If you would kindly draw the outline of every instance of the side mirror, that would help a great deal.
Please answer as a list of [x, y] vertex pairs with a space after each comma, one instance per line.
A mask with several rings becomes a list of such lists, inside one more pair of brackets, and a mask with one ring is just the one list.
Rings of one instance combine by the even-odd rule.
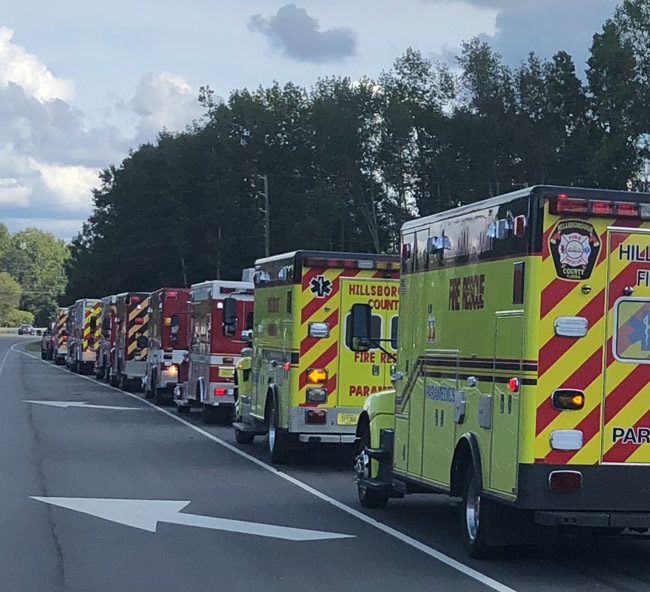
[[237, 319], [236, 302], [235, 298], [229, 297], [223, 300], [223, 335], [231, 337], [235, 335], [236, 329]]
[[370, 305], [358, 303], [352, 306], [350, 319], [349, 320], [351, 328], [351, 350], [357, 352], [365, 352], [369, 350], [371, 346], [371, 320], [372, 310]]

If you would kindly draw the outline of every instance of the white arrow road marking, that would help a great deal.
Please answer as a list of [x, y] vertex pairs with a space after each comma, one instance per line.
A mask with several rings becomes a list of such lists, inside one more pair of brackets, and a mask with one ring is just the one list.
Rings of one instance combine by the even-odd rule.
[[23, 402], [62, 408], [77, 407], [110, 410], [140, 410], [145, 409], [140, 407], [127, 407], [103, 405], [97, 405], [76, 401], [55, 401], [33, 400], [26, 400]]
[[115, 499], [89, 498], [40, 497], [32, 495], [32, 499], [56, 506], [80, 512], [113, 522], [155, 533], [159, 522], [241, 533], [292, 541], [307, 541], [354, 538], [355, 535], [310, 530], [212, 517], [193, 514], [185, 514], [180, 512], [191, 502], [185, 501]]

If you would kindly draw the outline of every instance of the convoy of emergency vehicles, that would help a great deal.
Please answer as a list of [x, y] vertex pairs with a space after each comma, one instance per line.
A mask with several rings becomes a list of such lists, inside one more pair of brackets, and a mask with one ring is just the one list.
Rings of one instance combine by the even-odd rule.
[[130, 292], [77, 302], [59, 310], [42, 357], [128, 390], [142, 390], [158, 404], [175, 404], [179, 414], [200, 408], [204, 422], [232, 423], [237, 443], [248, 444], [264, 435], [271, 463], [285, 463], [296, 450], [326, 445], [354, 445], [357, 494], [362, 507], [378, 508], [409, 493], [445, 493], [461, 499], [460, 526], [469, 554], [486, 557], [494, 547], [525, 542], [543, 528], [575, 529], [592, 528], [612, 534], [648, 531], [650, 524], [650, 370], [650, 194], [539, 185], [408, 222], [402, 227], [400, 255], [298, 251], [261, 259], [237, 281], [205, 281], [186, 288], [165, 287], [152, 292]]

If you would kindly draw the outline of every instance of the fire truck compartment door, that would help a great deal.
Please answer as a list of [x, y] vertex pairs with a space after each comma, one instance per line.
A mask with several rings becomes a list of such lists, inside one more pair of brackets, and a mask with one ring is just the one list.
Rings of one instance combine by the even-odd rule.
[[606, 293], [607, 304], [605, 345], [606, 359], [604, 378], [603, 428], [601, 446], [601, 458], [604, 463], [650, 464], [650, 230], [610, 228], [608, 232], [608, 273]]
[[[492, 425], [489, 479], [490, 489], [510, 495], [516, 495], [518, 467], [520, 396], [522, 385], [521, 369], [524, 340], [524, 322], [523, 311], [508, 311], [497, 313], [495, 323], [494, 373], [492, 389]], [[500, 364], [516, 362], [519, 370], [503, 372], [499, 370]], [[514, 392], [508, 387], [512, 378], [518, 379], [519, 388]]]

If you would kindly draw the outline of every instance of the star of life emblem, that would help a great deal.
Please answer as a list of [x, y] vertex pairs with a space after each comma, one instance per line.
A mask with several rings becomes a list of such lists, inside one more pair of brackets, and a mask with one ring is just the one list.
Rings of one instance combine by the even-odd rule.
[[333, 291], [332, 282], [323, 275], [319, 275], [311, 280], [310, 285], [310, 289], [313, 294], [318, 298], [326, 298]]

